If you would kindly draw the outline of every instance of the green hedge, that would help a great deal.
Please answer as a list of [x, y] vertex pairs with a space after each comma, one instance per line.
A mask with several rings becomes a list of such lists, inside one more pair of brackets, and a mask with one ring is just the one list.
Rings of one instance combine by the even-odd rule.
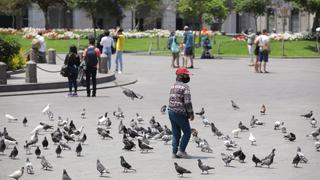
[[8, 70], [15, 70], [20, 69], [25, 65], [26, 59], [23, 54], [23, 52], [21, 48], [21, 46], [15, 38], [10, 38], [3, 36], [0, 35], [0, 61], [6, 63], [8, 67]]

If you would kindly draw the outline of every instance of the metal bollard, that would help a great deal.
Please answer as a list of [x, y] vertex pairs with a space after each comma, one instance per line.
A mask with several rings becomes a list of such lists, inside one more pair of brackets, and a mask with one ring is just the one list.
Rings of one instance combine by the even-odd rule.
[[7, 73], [6, 75], [7, 66], [4, 62], [0, 62], [0, 84], [7, 84]]
[[108, 65], [107, 59], [107, 55], [103, 53], [103, 55], [102, 53], [100, 58], [99, 65], [99, 73], [108, 73], [108, 69], [107, 65]]
[[51, 48], [49, 49], [48, 50], [48, 64], [56, 64], [56, 50]]
[[28, 61], [26, 64], [26, 80], [25, 78], [26, 83], [37, 83], [37, 66], [36, 68], [37, 64], [36, 63], [32, 61]]

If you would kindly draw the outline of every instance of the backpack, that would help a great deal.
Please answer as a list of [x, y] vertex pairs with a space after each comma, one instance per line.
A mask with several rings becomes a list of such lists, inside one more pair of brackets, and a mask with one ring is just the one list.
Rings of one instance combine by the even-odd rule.
[[86, 66], [93, 67], [97, 65], [98, 64], [98, 60], [97, 55], [95, 51], [95, 47], [91, 47], [87, 48], [87, 49], [85, 61], [86, 62]]

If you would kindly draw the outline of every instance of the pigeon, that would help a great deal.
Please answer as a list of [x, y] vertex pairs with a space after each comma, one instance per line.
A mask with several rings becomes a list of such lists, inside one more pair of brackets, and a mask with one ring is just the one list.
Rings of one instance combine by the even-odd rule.
[[6, 145], [3, 138], [1, 136], [0, 139], [1, 137], [0, 142], [0, 152], [3, 154], [6, 148]]
[[127, 150], [130, 151], [136, 146], [134, 142], [128, 139], [126, 135], [124, 133], [122, 142], [124, 143], [124, 147], [123, 150]]
[[59, 158], [61, 154], [62, 150], [61, 146], [59, 144], [55, 150], [56, 154], [57, 154], [57, 158]]
[[239, 150], [234, 152], [233, 155], [236, 159], [237, 156], [239, 158], [239, 162], [243, 163], [245, 158], [246, 158], [246, 156], [241, 149], [241, 147]]
[[41, 154], [41, 151], [38, 145], [35, 151], [35, 153], [38, 159], [39, 159]]
[[71, 148], [68, 144], [63, 142], [59, 142], [59, 144], [64, 151], [66, 149], [71, 150]]
[[284, 122], [276, 121], [274, 124], [274, 130], [279, 130], [281, 126], [285, 125], [284, 124]]
[[28, 157], [26, 160], [25, 166], [26, 170], [26, 173], [30, 174], [34, 174], [33, 166]]
[[31, 146], [28, 145], [28, 141], [25, 141], [26, 144], [24, 146], [25, 152], [26, 150], [26, 155], [28, 155], [32, 154], [31, 151]]
[[66, 140], [67, 140], [67, 144], [70, 140], [71, 141], [75, 142], [74, 138], [73, 138], [69, 135], [67, 133], [63, 132], [63, 135]]
[[234, 159], [233, 155], [229, 155], [224, 153], [221, 153], [222, 160], [224, 161], [225, 165], [225, 166], [229, 166], [230, 163], [233, 159], [234, 161]]
[[231, 99], [231, 104], [234, 110], [240, 109], [240, 107], [232, 100]]
[[26, 117], [25, 116], [22, 122], [24, 126], [25, 128], [26, 126], [28, 121]]
[[109, 174], [110, 173], [103, 165], [100, 161], [101, 160], [97, 159], [96, 166], [97, 170], [100, 174], [100, 176], [103, 176], [104, 172], [105, 173]]
[[228, 151], [230, 148], [235, 148], [236, 145], [234, 144], [229, 140], [225, 140], [224, 143], [224, 144], [226, 147]]
[[310, 123], [312, 127], [312, 128], [316, 128], [317, 120], [313, 117], [310, 121]]
[[240, 121], [238, 125], [238, 128], [242, 131], [247, 131], [250, 129], [244, 125], [242, 125], [244, 124]]
[[202, 118], [202, 122], [205, 128], [206, 127], [210, 125], [210, 124], [209, 120], [204, 117], [206, 116], [201, 116]]
[[138, 140], [138, 145], [141, 151], [141, 153], [146, 152], [144, 151], [148, 152], [148, 151], [153, 149], [154, 148], [144, 143], [139, 139]]
[[46, 137], [45, 136], [43, 142], [42, 140], [42, 145], [44, 149], [47, 149], [49, 144], [49, 143]]
[[175, 169], [179, 176], [180, 174], [180, 177], [183, 177], [183, 173], [184, 174], [190, 173], [189, 174], [192, 172], [180, 166], [175, 162], [174, 163]]
[[196, 112], [195, 114], [201, 116], [203, 116], [205, 113], [205, 111], [203, 107], [202, 107], [200, 112]]
[[160, 110], [161, 113], [164, 114], [166, 113], [167, 105], [163, 105]]
[[9, 114], [5, 114], [5, 117], [10, 121], [8, 122], [15, 121], [19, 120], [15, 117]]
[[42, 125], [44, 130], [45, 130], [45, 131], [49, 129], [53, 129], [53, 126], [42, 122], [40, 122], [40, 125]]
[[137, 118], [136, 116], [136, 118], [139, 123], [141, 123], [145, 120], [138, 114], [140, 113], [136, 113]]
[[103, 124], [107, 121], [107, 117], [108, 113], [107, 111], [104, 115], [99, 117], [98, 120], [98, 125]]
[[78, 141], [82, 143], [83, 145], [84, 143], [87, 139], [87, 135], [84, 133], [82, 137], [82, 139], [81, 137]]
[[47, 169], [52, 169], [53, 167], [46, 159], [43, 155], [41, 158], [41, 161], [42, 169], [49, 170]]
[[15, 159], [18, 154], [18, 150], [17, 149], [15, 145], [9, 156], [11, 159]]
[[134, 138], [139, 137], [143, 137], [140, 135], [135, 131], [130, 128], [126, 129], [128, 130], [128, 133], [130, 137], [134, 139]]
[[97, 133], [104, 139], [106, 138], [113, 139], [112, 135], [111, 137], [110, 135], [110, 131], [103, 128], [98, 127], [97, 129]]
[[314, 143], [316, 151], [320, 151], [320, 142], [318, 141]]
[[259, 163], [261, 164], [261, 160], [256, 157], [254, 153], [252, 159], [252, 160], [255, 164], [256, 168]]
[[30, 141], [27, 143], [30, 145], [35, 145], [38, 141], [39, 140], [38, 136], [38, 132], [34, 132], [36, 133], [30, 137]]
[[259, 119], [256, 119], [254, 115], [253, 115], [250, 121], [250, 127], [252, 128], [256, 125], [256, 121]]
[[123, 130], [125, 126], [124, 127], [123, 122], [121, 119], [119, 123], [118, 130], [119, 134], [123, 133]]
[[210, 146], [206, 140], [207, 139], [203, 139], [201, 143], [200, 142], [201, 151], [203, 152], [212, 153], [213, 151], [210, 147]]
[[256, 139], [250, 131], [250, 133], [249, 138], [248, 138], [251, 143], [251, 145], [255, 145], [254, 144], [256, 141]]
[[292, 162], [293, 165], [294, 163], [294, 167], [297, 167], [299, 162], [300, 162], [301, 159], [299, 155], [297, 153]]
[[12, 145], [18, 145], [18, 142], [17, 141], [13, 141], [6, 139], [4, 139], [4, 143], [6, 144], [7, 148]]
[[273, 162], [275, 154], [275, 149], [273, 149], [271, 153], [263, 159], [261, 161], [261, 166], [264, 165], [268, 166], [268, 169]]
[[86, 109], [84, 108], [83, 108], [81, 113], [80, 116], [81, 114], [81, 119], [86, 119], [86, 115], [85, 117], [86, 113]]
[[82, 148], [81, 144], [80, 142], [76, 148], [76, 152], [78, 157], [81, 156]]
[[105, 123], [105, 125], [109, 130], [111, 128], [112, 122], [109, 117], [108, 117]]
[[48, 105], [46, 106], [45, 107], [42, 111], [42, 113], [47, 113], [50, 109], [50, 104], [46, 104]]
[[22, 167], [18, 170], [17, 170], [11, 174], [7, 176], [10, 176], [8, 177], [12, 178], [16, 180], [19, 180], [22, 176], [24, 172], [24, 167]]
[[120, 156], [120, 162], [121, 166], [125, 169], [124, 170], [123, 172], [127, 172], [128, 170], [132, 170], [136, 172], [137, 171], [133, 168], [132, 167], [129, 163], [127, 163], [123, 156]]
[[41, 132], [39, 131], [43, 130], [44, 126], [40, 124], [34, 128], [33, 131], [30, 132], [30, 134], [35, 134], [37, 132]]
[[318, 137], [320, 133], [320, 129], [319, 127], [316, 131], [310, 132], [312, 133], [305, 136], [308, 137], [312, 136], [313, 138], [313, 139], [317, 140], [318, 138], [316, 137]]
[[202, 172], [202, 173], [206, 172], [208, 175], [209, 171], [209, 170], [214, 169], [216, 168], [212, 167], [211, 167], [204, 164], [202, 162], [199, 158], [198, 161], [198, 166]]
[[148, 145], [150, 144], [150, 142], [147, 137], [146, 134], [144, 134], [141, 140], [142, 142]]
[[260, 110], [260, 114], [263, 115], [265, 115], [266, 109], [265, 105], [263, 104]]
[[296, 135], [294, 133], [290, 132], [288, 135], [284, 135], [284, 138], [290, 140], [288, 141], [292, 141], [296, 140]]
[[68, 124], [69, 120], [68, 118], [65, 120], [63, 120], [59, 115], [58, 120], [58, 126], [62, 127], [60, 126], [66, 126]]
[[303, 115], [299, 115], [306, 118], [307, 119], [311, 118], [313, 115], [313, 111], [311, 111], [308, 113]]
[[234, 134], [234, 138], [238, 138], [239, 136], [238, 135], [241, 130], [241, 129], [238, 128], [233, 130], [232, 131], [233, 136]]
[[63, 171], [62, 180], [71, 180], [71, 179], [68, 174], [66, 170], [67, 169], [63, 169]]
[[74, 123], [73, 124], [73, 120], [71, 120], [69, 124], [69, 129], [71, 129], [73, 131], [77, 129]]
[[281, 132], [284, 134], [288, 133], [287, 132], [286, 126], [285, 128], [284, 125], [281, 129]]
[[301, 151], [301, 148], [299, 147], [297, 147], [297, 153], [299, 156], [301, 160], [300, 161], [300, 162], [305, 163], [309, 162], [308, 161], [308, 160]]
[[84, 128], [84, 126], [83, 126], [79, 129], [77, 129], [73, 131], [73, 134], [77, 136], [80, 136]]
[[212, 121], [210, 125], [211, 125], [211, 131], [212, 131], [215, 136], [216, 134], [219, 130], [216, 128], [214, 123]]
[[126, 88], [123, 88], [123, 91], [122, 91], [126, 96], [132, 98], [130, 99], [134, 100], [134, 98], [141, 99], [143, 98], [143, 96], [139, 94], [138, 94], [131, 90]]

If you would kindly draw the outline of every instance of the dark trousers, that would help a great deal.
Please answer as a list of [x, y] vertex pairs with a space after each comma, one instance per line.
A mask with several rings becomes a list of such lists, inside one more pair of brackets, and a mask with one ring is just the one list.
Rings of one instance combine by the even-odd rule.
[[88, 67], [87, 65], [86, 70], [86, 84], [87, 96], [90, 96], [90, 78], [92, 78], [92, 95], [95, 96], [96, 94], [96, 80], [97, 68], [95, 67]]
[[68, 77], [69, 92], [71, 93], [72, 91], [72, 86], [74, 89], [75, 94], [77, 91], [77, 86], [76, 77]]

